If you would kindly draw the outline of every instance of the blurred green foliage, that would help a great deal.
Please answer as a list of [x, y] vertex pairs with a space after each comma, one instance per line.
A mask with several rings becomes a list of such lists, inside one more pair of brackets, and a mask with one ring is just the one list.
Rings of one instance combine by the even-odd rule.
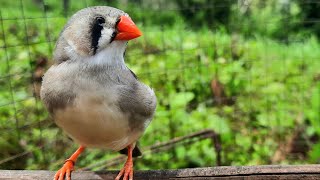
[[[144, 32], [144, 36], [129, 43], [126, 58], [128, 65], [143, 82], [154, 88], [158, 98], [158, 105], [155, 118], [140, 141], [142, 147], [165, 141], [204, 129], [212, 129], [222, 136], [222, 165], [250, 165], [280, 163], [318, 163], [320, 153], [320, 146], [318, 142], [320, 131], [319, 117], [320, 109], [320, 60], [320, 45], [317, 38], [319, 31], [317, 22], [308, 23], [308, 19], [320, 20], [312, 1], [279, 1], [273, 0], [259, 1], [241, 0], [237, 1], [209, 0], [167, 1], [128, 1], [85, 0], [71, 1], [63, 9], [63, 2], [51, 0], [32, 0], [10, 1], [1, 0], [0, 48], [0, 128], [2, 133], [0, 137], [0, 169], [57, 169], [77, 146], [60, 130], [56, 127], [48, 116], [39, 99], [32, 97], [37, 87], [36, 72], [43, 70], [39, 64], [42, 59], [51, 61], [55, 40], [66, 21], [65, 15], [69, 16], [83, 7], [95, 5], [111, 5], [126, 11]], [[216, 162], [211, 140], [205, 140], [186, 146], [178, 146], [165, 152], [146, 155], [136, 161], [135, 169], [156, 169], [213, 166]], [[99, 150], [88, 150], [80, 159], [78, 166], [85, 167], [114, 157], [118, 154]], [[97, 165], [93, 170], [100, 170]]]

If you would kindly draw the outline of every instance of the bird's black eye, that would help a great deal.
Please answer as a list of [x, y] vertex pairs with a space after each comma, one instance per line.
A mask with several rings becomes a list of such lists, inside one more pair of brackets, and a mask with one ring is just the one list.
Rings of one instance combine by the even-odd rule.
[[105, 19], [102, 17], [97, 17], [96, 20], [97, 24], [102, 25], [104, 22], [105, 24]]

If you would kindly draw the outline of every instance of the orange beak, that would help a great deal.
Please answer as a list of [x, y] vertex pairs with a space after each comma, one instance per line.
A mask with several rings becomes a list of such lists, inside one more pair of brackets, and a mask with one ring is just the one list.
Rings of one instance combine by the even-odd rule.
[[142, 35], [141, 31], [140, 31], [131, 19], [130, 17], [125, 16], [121, 16], [120, 19], [119, 24], [118, 22], [117, 28], [118, 32], [115, 38], [115, 40], [130, 40], [138, 37]]

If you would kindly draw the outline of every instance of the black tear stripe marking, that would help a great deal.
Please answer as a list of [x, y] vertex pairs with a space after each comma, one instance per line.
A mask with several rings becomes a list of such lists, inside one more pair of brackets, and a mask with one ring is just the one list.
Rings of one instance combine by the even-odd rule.
[[109, 44], [110, 43], [112, 43], [114, 41], [117, 34], [116, 32], [113, 32], [111, 36]]
[[[112, 34], [110, 40], [109, 44], [110, 43], [112, 43], [114, 41], [117, 34], [118, 33], [116, 29]], [[120, 22], [120, 18], [119, 17], [116, 23], [114, 28], [117, 29], [118, 23]]]
[[91, 33], [91, 46], [93, 49], [93, 54], [96, 54], [96, 52], [98, 48], [98, 43], [101, 36], [101, 32], [103, 28], [102, 24], [100, 23], [103, 23], [104, 19], [102, 17], [98, 17], [94, 22], [92, 26]]

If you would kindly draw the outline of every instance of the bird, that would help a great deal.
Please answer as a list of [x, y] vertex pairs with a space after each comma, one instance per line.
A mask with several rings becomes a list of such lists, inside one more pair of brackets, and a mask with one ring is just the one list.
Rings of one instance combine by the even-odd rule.
[[78, 149], [67, 159], [61, 169], [57, 171], [54, 177], [55, 180], [70, 179], [77, 159], [86, 148], [98, 148], [122, 152], [128, 156], [124, 165], [115, 179], [133, 180], [133, 156], [141, 154], [136, 144], [154, 117], [157, 100], [153, 89], [139, 81], [138, 77], [125, 64], [124, 56], [128, 41], [140, 37], [142, 33], [127, 13], [121, 10], [107, 6], [92, 6], [80, 10], [72, 15], [62, 30], [57, 40], [53, 54], [54, 63], [46, 72], [43, 77], [40, 95], [44, 105], [56, 124], [79, 145]]

